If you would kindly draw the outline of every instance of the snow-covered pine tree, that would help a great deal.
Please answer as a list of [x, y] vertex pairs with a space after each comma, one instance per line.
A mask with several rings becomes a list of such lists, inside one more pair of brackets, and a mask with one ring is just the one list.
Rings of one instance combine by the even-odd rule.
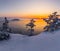
[[10, 36], [7, 29], [8, 29], [8, 21], [6, 17], [5, 16], [5, 20], [3, 24], [2, 29], [0, 32], [0, 40], [4, 40], [5, 39], [6, 40], [10, 38]]
[[34, 29], [33, 29], [35, 26], [34, 22], [36, 21], [33, 19], [32, 18], [28, 24], [26, 24], [26, 28], [27, 27], [29, 26], [30, 28], [28, 30], [28, 36], [33, 36], [34, 34]]
[[60, 15], [57, 15], [57, 12], [52, 13], [49, 17], [49, 18], [43, 20], [46, 22], [47, 22], [47, 26], [46, 26], [43, 28], [47, 30], [44, 31], [52, 31], [56, 30], [60, 28], [60, 19], [57, 17], [60, 16]]

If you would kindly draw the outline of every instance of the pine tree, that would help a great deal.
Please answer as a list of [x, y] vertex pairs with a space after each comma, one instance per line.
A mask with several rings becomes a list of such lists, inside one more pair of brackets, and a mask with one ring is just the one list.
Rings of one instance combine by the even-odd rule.
[[35, 23], [34, 19], [33, 18], [32, 20], [31, 18], [30, 23], [26, 24], [27, 28], [29, 26], [31, 28], [28, 29], [29, 33], [28, 31], [28, 36], [33, 36], [34, 32], [34, 29], [33, 29], [35, 26], [34, 22]]
[[5, 39], [6, 40], [10, 38], [10, 36], [7, 29], [8, 29], [8, 21], [6, 17], [5, 18], [5, 22], [3, 23], [2, 30], [0, 33], [0, 40], [4, 40]]
[[58, 29], [60, 25], [60, 22], [57, 21], [60, 21], [58, 17], [60, 15], [57, 15], [57, 12], [55, 12], [51, 14], [48, 19], [44, 19], [45, 23], [46, 21], [48, 25], [43, 29], [46, 29], [46, 31], [53, 31]]

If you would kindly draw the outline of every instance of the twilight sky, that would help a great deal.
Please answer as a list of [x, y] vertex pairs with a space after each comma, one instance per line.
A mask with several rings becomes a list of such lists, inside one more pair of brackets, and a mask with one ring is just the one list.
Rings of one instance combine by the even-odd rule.
[[0, 18], [2, 16], [15, 17], [36, 17], [45, 16], [55, 11], [58, 11], [60, 14], [60, 0], [0, 0]]

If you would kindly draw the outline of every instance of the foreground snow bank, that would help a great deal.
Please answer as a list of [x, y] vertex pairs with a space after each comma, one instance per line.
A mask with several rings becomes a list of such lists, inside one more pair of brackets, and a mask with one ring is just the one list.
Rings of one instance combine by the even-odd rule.
[[28, 37], [28, 36], [16, 34], [11, 34], [11, 39], [7, 41], [8, 40], [2, 41], [0, 41], [0, 51], [60, 51], [60, 31], [57, 31], [52, 33], [44, 32], [40, 34], [40, 35]]

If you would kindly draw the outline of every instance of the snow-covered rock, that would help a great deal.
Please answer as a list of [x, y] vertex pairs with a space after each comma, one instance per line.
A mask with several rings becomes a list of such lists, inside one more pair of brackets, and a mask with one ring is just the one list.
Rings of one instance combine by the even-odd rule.
[[17, 34], [11, 34], [11, 39], [9, 40], [0, 41], [0, 51], [60, 51], [60, 31], [55, 31], [57, 32], [48, 33], [50, 32], [44, 32], [38, 35], [29, 37], [29, 36]]

